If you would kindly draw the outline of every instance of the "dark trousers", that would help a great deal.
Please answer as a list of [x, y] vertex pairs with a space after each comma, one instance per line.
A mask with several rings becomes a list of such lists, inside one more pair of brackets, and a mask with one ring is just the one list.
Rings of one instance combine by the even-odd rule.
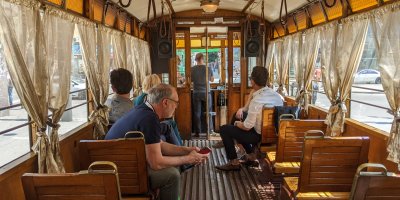
[[[201, 126], [202, 122], [201, 118], [202, 114], [202, 107], [205, 107], [206, 103], [206, 94], [204, 93], [193, 93], [193, 101], [194, 125], [194, 129], [195, 133], [200, 133], [201, 131]], [[208, 102], [208, 107], [210, 113], [212, 111], [212, 107], [211, 103], [212, 103], [211, 99], [211, 95], [209, 93], [208, 97], [209, 101]], [[209, 124], [210, 130], [208, 131], [212, 131], [213, 129], [213, 125], [212, 118], [213, 117], [209, 116]]]
[[224, 144], [227, 156], [229, 160], [232, 160], [237, 158], [237, 156], [235, 148], [235, 144], [234, 139], [238, 143], [242, 145], [246, 151], [247, 155], [254, 152], [253, 146], [254, 146], [261, 141], [261, 135], [256, 132], [253, 128], [248, 131], [243, 130], [233, 125], [223, 125], [220, 129], [220, 135]]

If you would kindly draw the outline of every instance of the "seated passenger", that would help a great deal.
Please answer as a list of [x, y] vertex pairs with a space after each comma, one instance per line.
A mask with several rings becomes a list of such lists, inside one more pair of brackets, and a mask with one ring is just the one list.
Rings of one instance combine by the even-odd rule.
[[190, 147], [178, 146], [167, 143], [160, 140], [161, 130], [161, 125], [159, 119], [166, 118], [170, 118], [173, 114], [179, 102], [177, 91], [174, 87], [166, 84], [159, 84], [148, 91], [147, 101], [133, 109], [114, 124], [104, 139], [112, 139], [123, 138], [125, 133], [129, 131], [140, 131], [144, 134], [145, 140], [146, 159], [149, 167], [148, 170], [150, 181], [150, 185], [152, 189], [160, 188], [160, 195], [161, 199], [169, 199], [174, 200], [178, 199], [180, 188], [180, 173], [177, 167], [186, 164], [200, 164], [208, 158], [209, 154], [198, 154], [199, 147]]
[[240, 163], [236, 153], [234, 139], [245, 148], [247, 155], [246, 165], [258, 166], [258, 162], [256, 160], [256, 156], [252, 147], [261, 141], [261, 137], [262, 109], [264, 105], [275, 106], [283, 106], [283, 101], [280, 95], [272, 89], [266, 86], [268, 79], [268, 70], [263, 67], [257, 66], [253, 68], [250, 79], [253, 90], [253, 94], [249, 104], [248, 115], [244, 121], [235, 121], [234, 125], [225, 125], [220, 127], [220, 134], [225, 147], [226, 154], [229, 160], [227, 164], [215, 167], [218, 169], [227, 171], [232, 170], [240, 170]]
[[161, 81], [158, 75], [154, 74], [153, 74], [146, 76], [144, 80], [143, 79], [142, 88], [142, 94], [135, 98], [134, 102], [134, 106], [137, 106], [145, 102], [145, 100], [149, 90], [153, 87], [161, 83]]
[[109, 119], [110, 125], [114, 123], [126, 113], [133, 108], [132, 103], [130, 99], [130, 92], [132, 88], [133, 82], [133, 76], [128, 70], [121, 68], [113, 70], [110, 74], [110, 80], [112, 88], [114, 94], [111, 99], [107, 99], [106, 105], [110, 108], [109, 115]]

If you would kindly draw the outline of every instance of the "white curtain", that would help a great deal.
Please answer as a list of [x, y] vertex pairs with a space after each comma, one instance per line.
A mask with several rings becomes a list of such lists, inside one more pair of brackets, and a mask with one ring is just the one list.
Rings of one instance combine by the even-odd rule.
[[[105, 135], [107, 129], [108, 123], [108, 107], [104, 104], [107, 99], [109, 90], [109, 64], [104, 62], [106, 56], [109, 55], [109, 51], [104, 51], [104, 48], [109, 49], [109, 44], [103, 44], [103, 37], [101, 34], [102, 31], [98, 31], [99, 35], [96, 34], [96, 28], [94, 23], [88, 22], [82, 22], [77, 25], [81, 39], [82, 52], [84, 63], [84, 70], [89, 83], [89, 87], [93, 97], [95, 109], [89, 116], [89, 120], [95, 124], [94, 133], [94, 139], [102, 139]], [[96, 54], [96, 42], [98, 44], [98, 58]], [[108, 55], [103, 55], [104, 52]]]
[[[279, 69], [281, 68], [282, 62], [282, 55], [283, 43], [283, 39], [278, 39], [274, 41], [275, 45], [274, 46], [273, 57], [273, 61], [274, 65], [273, 66], [274, 68], [269, 73], [273, 75], [273, 74], [278, 73]], [[273, 87], [273, 83], [274, 85], [275, 81], [274, 79], [271, 86], [272, 89]], [[273, 77], [276, 78], [278, 77]]]
[[114, 67], [117, 68], [122, 68], [127, 69], [126, 62], [126, 52], [125, 41], [123, 35], [123, 33], [119, 31], [112, 30], [111, 33], [111, 41], [113, 52], [113, 57]]
[[367, 14], [361, 14], [342, 19], [342, 24], [335, 25], [336, 23], [325, 25], [327, 26], [326, 30], [321, 31], [322, 35], [321, 39], [324, 43], [323, 48], [321, 48], [322, 60], [322, 73], [324, 88], [327, 95], [331, 102], [331, 105], [325, 122], [327, 125], [327, 129], [326, 134], [332, 136], [339, 136], [342, 134], [343, 130], [345, 114], [347, 111], [345, 104], [345, 100], [349, 97], [350, 91], [354, 76], [354, 73], [357, 71], [364, 47], [368, 24]]
[[60, 152], [58, 132], [59, 126], [60, 128], [59, 122], [65, 110], [69, 99], [71, 71], [72, 42], [75, 24], [73, 23], [74, 17], [62, 11], [55, 9], [47, 8], [43, 17], [43, 25], [45, 40], [47, 54], [46, 54], [48, 73], [49, 96], [48, 97], [48, 108], [52, 115], [51, 120], [47, 123], [51, 127], [50, 138], [51, 149], [58, 168], [56, 172], [64, 173], [65, 171], [61, 157]]
[[[59, 150], [58, 132], [58, 122], [62, 115], [67, 104], [70, 84], [70, 77], [64, 74], [70, 74], [71, 66], [71, 47], [72, 41], [73, 25], [70, 18], [66, 18], [62, 12], [48, 8], [45, 11], [41, 21], [39, 10], [39, 5], [37, 1], [14, 1], [10, 3], [4, 1], [0, 1], [0, 40], [4, 48], [8, 70], [13, 81], [13, 84], [20, 98], [22, 104], [38, 128], [36, 141], [32, 148], [34, 152], [38, 153], [38, 169], [39, 173], [60, 173], [65, 172]], [[50, 136], [50, 140], [46, 133], [47, 123], [52, 129]], [[48, 111], [52, 112], [52, 119], [48, 120]]]
[[398, 164], [399, 171], [400, 169], [400, 20], [400, 3], [399, 2], [386, 6], [376, 11], [370, 21], [373, 29], [376, 45], [378, 52], [378, 63], [381, 76], [382, 85], [392, 111], [394, 118], [391, 129], [387, 148], [388, 154], [388, 160], [392, 161]]
[[271, 85], [271, 87], [273, 83], [273, 79], [274, 59], [274, 53], [275, 43], [274, 41], [270, 41], [268, 45], [266, 61], [265, 60], [266, 66], [264, 66], [268, 69], [269, 75], [269, 81], [268, 85]]
[[310, 95], [312, 80], [312, 75], [314, 71], [315, 66], [318, 53], [319, 45], [319, 29], [310, 29], [305, 32], [300, 40], [300, 45], [301, 47], [299, 57], [299, 67], [303, 72], [301, 76], [303, 80], [301, 85], [298, 86], [299, 90], [296, 100], [300, 107], [308, 114], [308, 106], [310, 99]]
[[303, 78], [304, 72], [303, 68], [300, 68], [299, 61], [300, 57], [299, 53], [300, 54], [301, 45], [302, 33], [296, 33], [292, 35], [292, 41], [291, 50], [290, 63], [293, 67], [294, 69], [294, 73], [296, 81], [297, 87], [299, 88], [302, 84], [303, 86]]
[[282, 55], [280, 56], [281, 62], [280, 60], [280, 65], [277, 66], [277, 82], [279, 86], [277, 90], [277, 92], [283, 96], [287, 95], [286, 87], [285, 87], [287, 82], [289, 69], [289, 60], [291, 56], [292, 36], [288, 35], [290, 36], [285, 37], [282, 42], [282, 47], [279, 49], [282, 51], [278, 54]]

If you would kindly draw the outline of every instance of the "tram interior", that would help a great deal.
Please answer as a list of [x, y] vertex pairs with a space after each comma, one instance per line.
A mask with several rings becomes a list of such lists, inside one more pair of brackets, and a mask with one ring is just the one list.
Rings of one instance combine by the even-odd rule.
[[[153, 188], [150, 176], [151, 168], [145, 134], [133, 129], [123, 139], [103, 140], [114, 124], [109, 124], [106, 101], [116, 95], [110, 81], [110, 74], [114, 69], [123, 68], [133, 75], [132, 89], [128, 96], [133, 101], [144, 92], [143, 85], [146, 76], [156, 74], [162, 82], [175, 88], [179, 101], [169, 98], [176, 105], [172, 119], [181, 140], [178, 148], [210, 148], [206, 162], [176, 166], [180, 171], [179, 199], [224, 200], [241, 199], [400, 199], [400, 94], [399, 90], [400, 70], [400, 1], [394, 0], [114, 0], [0, 0], [0, 200], [89, 199], [169, 199], [160, 195], [161, 187]], [[247, 165], [245, 143], [236, 140], [235, 148], [241, 164], [237, 171], [223, 171], [215, 167], [231, 163], [226, 148], [222, 147], [221, 126], [230, 124], [237, 111], [253, 100], [254, 78], [250, 75], [256, 65], [269, 70], [266, 87], [282, 96], [284, 107], [263, 106], [257, 110], [260, 140], [251, 146], [255, 151], [257, 165]], [[201, 127], [198, 135], [195, 130], [194, 93], [192, 68], [198, 64], [196, 56], [203, 53], [206, 73], [214, 78], [206, 83], [207, 99], [201, 107]]]

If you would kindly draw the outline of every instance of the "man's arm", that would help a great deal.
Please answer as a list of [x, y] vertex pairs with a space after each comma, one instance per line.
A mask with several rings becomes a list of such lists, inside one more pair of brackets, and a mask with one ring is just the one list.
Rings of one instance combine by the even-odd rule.
[[160, 143], [161, 147], [161, 151], [163, 155], [172, 156], [183, 156], [188, 154], [192, 151], [194, 150], [198, 151], [199, 149], [196, 147], [191, 147], [179, 146], [175, 145], [165, 142], [161, 141]]
[[145, 145], [146, 155], [146, 159], [150, 167], [154, 170], [158, 170], [170, 167], [174, 167], [179, 166], [185, 164], [199, 164], [201, 163], [208, 158], [208, 154], [200, 154], [198, 153], [194, 150], [189, 153], [189, 154], [182, 156], [163, 156], [161, 152], [162, 146], [161, 148], [161, 143], [153, 143], [155, 144], [151, 144]]

